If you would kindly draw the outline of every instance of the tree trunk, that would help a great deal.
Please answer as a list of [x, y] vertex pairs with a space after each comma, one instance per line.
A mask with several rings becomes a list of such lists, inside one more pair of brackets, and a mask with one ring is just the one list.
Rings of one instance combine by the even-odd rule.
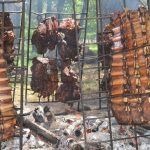
[[84, 0], [83, 3], [82, 14], [80, 18], [81, 19], [80, 22], [80, 26], [83, 26], [85, 21], [86, 20], [82, 20], [85, 18], [86, 14], [84, 13], [87, 13], [87, 1], [89, 0]]
[[[61, 14], [62, 13], [65, 2], [65, 0], [57, 0], [57, 9], [58, 15], [58, 19], [62, 19], [63, 18]], [[59, 13], [60, 13], [60, 14], [59, 15]]]
[[52, 0], [47, 0], [47, 12], [51, 12], [52, 10], [51, 11], [52, 5]]
[[42, 13], [43, 7], [43, 0], [38, 0], [37, 3], [37, 9], [38, 13]]

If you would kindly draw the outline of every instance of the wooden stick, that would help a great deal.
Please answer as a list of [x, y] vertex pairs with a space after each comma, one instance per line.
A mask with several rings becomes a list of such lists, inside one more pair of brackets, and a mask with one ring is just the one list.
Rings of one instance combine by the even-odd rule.
[[24, 119], [23, 122], [24, 126], [29, 128], [35, 132], [36, 134], [40, 135], [44, 138], [49, 141], [53, 144], [57, 144], [59, 140], [57, 136], [53, 133], [41, 126], [34, 122], [32, 122], [28, 119]]

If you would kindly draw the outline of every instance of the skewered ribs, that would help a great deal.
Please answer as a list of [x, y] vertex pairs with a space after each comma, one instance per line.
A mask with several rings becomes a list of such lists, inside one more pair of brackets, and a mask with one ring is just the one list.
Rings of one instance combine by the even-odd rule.
[[142, 124], [147, 123], [150, 119], [150, 104], [149, 79], [150, 75], [149, 73], [150, 47], [145, 45], [150, 44], [150, 17], [147, 10], [143, 7], [140, 7], [137, 11], [133, 11], [129, 10], [118, 14], [118, 16], [113, 22], [114, 27], [112, 28], [113, 34], [111, 38], [113, 45], [111, 48], [112, 54], [112, 58], [110, 75], [111, 97], [111, 105], [113, 113], [117, 120], [121, 124]]
[[13, 107], [13, 104], [11, 94], [11, 87], [9, 85], [9, 79], [7, 77], [7, 67], [6, 62], [3, 57], [2, 54], [2, 50], [1, 48], [0, 59], [0, 105], [1, 103], [0, 112], [0, 141], [4, 141], [13, 136], [15, 131], [16, 117], [16, 113]]
[[[13, 25], [10, 19], [9, 14], [4, 12], [4, 18], [3, 17], [2, 13], [0, 13], [0, 141], [4, 141], [7, 140], [13, 136], [15, 132], [16, 118], [16, 111], [14, 110], [14, 106], [12, 101], [11, 92], [11, 88], [9, 84], [9, 80], [7, 76], [7, 72], [9, 68], [9, 65], [13, 63], [13, 46], [14, 40]], [[4, 21], [2, 20], [4, 19]]]

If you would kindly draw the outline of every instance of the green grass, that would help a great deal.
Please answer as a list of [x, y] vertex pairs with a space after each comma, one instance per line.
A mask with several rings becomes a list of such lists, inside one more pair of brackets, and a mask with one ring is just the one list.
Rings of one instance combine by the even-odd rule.
[[92, 44], [88, 45], [89, 48], [92, 52], [97, 53], [98, 48], [97, 45], [98, 44]]

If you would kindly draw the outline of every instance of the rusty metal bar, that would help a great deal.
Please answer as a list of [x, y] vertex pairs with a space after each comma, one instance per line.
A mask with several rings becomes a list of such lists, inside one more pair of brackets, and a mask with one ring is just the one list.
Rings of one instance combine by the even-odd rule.
[[23, 148], [23, 118], [22, 114], [23, 116], [24, 102], [24, 42], [25, 36], [24, 32], [25, 26], [25, 0], [23, 0], [22, 5], [22, 16], [21, 23], [22, 21], [21, 25], [22, 23], [21, 29], [22, 33], [21, 34], [21, 40], [22, 38], [21, 43], [22, 41], [21, 46], [21, 81], [20, 85], [21, 87], [20, 91], [21, 89], [20, 94], [20, 116], [21, 114], [20, 121], [20, 150], [24, 149]]

